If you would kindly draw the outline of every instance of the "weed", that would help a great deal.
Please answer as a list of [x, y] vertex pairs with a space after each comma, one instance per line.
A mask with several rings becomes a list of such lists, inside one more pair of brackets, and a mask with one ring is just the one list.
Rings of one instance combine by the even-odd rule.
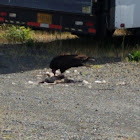
[[8, 26], [6, 30], [3, 34], [3, 37], [10, 43], [23, 43], [27, 42], [27, 41], [32, 39], [32, 35], [33, 31], [31, 31], [31, 29], [23, 27], [25, 26], [18, 27], [20, 26], [9, 26], [9, 28]]
[[140, 61], [140, 51], [133, 51], [133, 52], [128, 54], [128, 57], [127, 57], [129, 61], [136, 61], [136, 62]]

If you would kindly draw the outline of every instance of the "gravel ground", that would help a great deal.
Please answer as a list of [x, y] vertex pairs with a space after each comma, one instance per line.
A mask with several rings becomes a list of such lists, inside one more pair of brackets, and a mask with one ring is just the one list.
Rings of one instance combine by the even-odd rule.
[[[116, 62], [118, 63], [108, 63], [100, 65], [96, 65], [90, 68], [83, 67], [77, 68], [72, 68], [65, 73], [65, 77], [73, 78], [74, 83], [44, 84], [38, 84], [45, 76], [46, 71], [51, 71], [47, 68], [41, 69], [0, 75], [0, 140], [6, 139], [11, 140], [139, 140], [140, 138], [140, 64], [138, 63]], [[1, 68], [1, 74], [3, 70], [6, 68]]]

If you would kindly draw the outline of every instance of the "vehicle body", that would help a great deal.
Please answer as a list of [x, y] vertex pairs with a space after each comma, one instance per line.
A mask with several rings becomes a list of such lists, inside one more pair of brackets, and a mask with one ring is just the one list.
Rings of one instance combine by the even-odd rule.
[[14, 0], [0, 0], [0, 23], [6, 23], [10, 24], [28, 26], [34, 28], [48, 30], [52, 30], [67, 31], [79, 35], [96, 35], [100, 37], [112, 34], [116, 28], [121, 28], [136, 29], [140, 27], [139, 13], [139, 9], [140, 1], [138, 0], [69, 0]]

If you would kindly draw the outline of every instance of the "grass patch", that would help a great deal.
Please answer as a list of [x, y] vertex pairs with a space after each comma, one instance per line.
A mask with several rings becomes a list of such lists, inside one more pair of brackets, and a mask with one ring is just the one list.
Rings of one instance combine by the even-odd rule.
[[13, 26], [8, 26], [3, 29], [3, 27], [1, 28], [3, 32], [2, 31], [1, 38], [3, 38], [6, 42], [11, 43], [23, 43], [27, 42], [27, 41], [32, 39], [33, 32], [30, 28], [26, 28], [23, 26], [15, 26], [11, 25]]
[[40, 31], [36, 30], [34, 31], [29, 28], [27, 28], [23, 26], [7, 25], [3, 24], [5, 25], [0, 26], [0, 43], [27, 43], [27, 45], [33, 45], [33, 47], [35, 43], [45, 43], [62, 40], [77, 38], [77, 36], [73, 35], [71, 35], [71, 33], [64, 32], [64, 33], [59, 32], [55, 31], [54, 32]]
[[139, 62], [140, 60], [140, 51], [133, 51], [133, 52], [128, 54], [128, 57], [127, 57], [129, 61], [134, 61]]
[[55, 41], [60, 40], [64, 40], [77, 38], [77, 36], [73, 35], [70, 33], [66, 32], [62, 32], [62, 33], [57, 31], [53, 32], [39, 31], [35, 31], [34, 35], [33, 33], [33, 37], [35, 41], [35, 42], [39, 42], [46, 43]]
[[[121, 58], [126, 58], [129, 53], [131, 57], [128, 59], [131, 61], [139, 61], [139, 57], [137, 56], [138, 54], [131, 53], [133, 49], [134, 50], [136, 51], [140, 50], [140, 40], [133, 37], [131, 38], [126, 35], [129, 34], [125, 31], [121, 30], [116, 31], [115, 35], [117, 36], [110, 39], [97, 39], [93, 37], [82, 38], [78, 38], [77, 36], [67, 32], [58, 32], [60, 31], [49, 32], [40, 30], [40, 31], [36, 30], [34, 31], [28, 28], [10, 25], [2, 25], [0, 29], [0, 43], [9, 45], [13, 44], [14, 47], [16, 43], [20, 43], [20, 45], [24, 46], [23, 49], [17, 47], [16, 50], [17, 56], [21, 51], [27, 55], [27, 54], [31, 55], [36, 51], [39, 55], [44, 53], [44, 51], [47, 55], [51, 54], [55, 55], [64, 54], [84, 54], [93, 57], [98, 58], [102, 57]], [[123, 37], [120, 35], [124, 35]]]

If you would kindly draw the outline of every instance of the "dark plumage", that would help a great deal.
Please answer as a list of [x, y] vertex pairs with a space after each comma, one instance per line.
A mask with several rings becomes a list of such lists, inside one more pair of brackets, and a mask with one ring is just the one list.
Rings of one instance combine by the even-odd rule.
[[50, 63], [50, 67], [52, 70], [52, 71], [54, 74], [55, 76], [55, 71], [59, 69], [60, 69], [61, 74], [62, 73], [66, 71], [64, 70], [70, 69], [68, 68], [75, 67], [84, 66], [84, 63], [88, 61], [89, 58], [87, 56], [83, 55], [62, 55], [54, 57]]

